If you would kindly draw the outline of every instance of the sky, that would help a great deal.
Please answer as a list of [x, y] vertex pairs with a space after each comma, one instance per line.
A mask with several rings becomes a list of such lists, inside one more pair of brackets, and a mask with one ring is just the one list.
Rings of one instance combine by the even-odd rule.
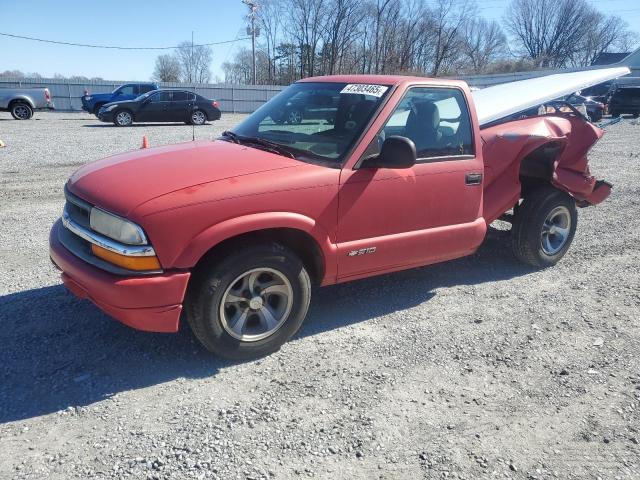
[[[71, 0], [56, 1], [48, 0], [0, 0], [0, 19], [20, 18], [29, 20], [15, 23], [8, 21], [0, 22], [0, 32], [75, 43], [141, 47], [167, 47], [191, 40], [192, 30], [195, 44], [239, 40], [232, 43], [213, 46], [212, 75], [223, 81], [222, 63], [233, 59], [235, 52], [244, 47], [251, 48], [250, 40], [245, 39], [247, 7], [239, 0], [189, 0], [181, 2], [158, 0], [153, 2], [112, 0], [99, 2]], [[156, 56], [169, 51], [131, 51], [98, 49], [49, 44], [0, 36], [0, 70], [20, 70], [26, 73], [37, 72], [46, 77], [59, 73], [65, 76], [79, 75], [114, 80], [150, 80]], [[636, 0], [588, 0], [601, 12], [620, 16], [640, 35], [640, 3]], [[488, 19], [500, 20], [510, 0], [478, 0], [477, 4], [481, 15]]]

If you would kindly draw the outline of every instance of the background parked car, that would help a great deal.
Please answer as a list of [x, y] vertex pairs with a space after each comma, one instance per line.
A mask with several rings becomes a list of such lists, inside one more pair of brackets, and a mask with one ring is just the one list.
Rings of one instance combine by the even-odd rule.
[[608, 110], [612, 117], [616, 117], [623, 114], [630, 114], [637, 118], [640, 114], [640, 86], [619, 86], [611, 92], [608, 101]]
[[98, 118], [104, 122], [112, 122], [117, 126], [129, 126], [135, 122], [183, 122], [195, 125], [202, 125], [208, 120], [218, 120], [222, 115], [217, 101], [207, 99], [192, 92], [180, 90], [155, 90], [140, 96], [134, 100], [113, 102], [105, 105], [98, 111]]
[[604, 114], [605, 107], [604, 103], [595, 100], [591, 98], [586, 97], [576, 93], [565, 98], [565, 101], [572, 105], [577, 107], [583, 105], [585, 106], [586, 112], [590, 119], [594, 122], [601, 120]]
[[0, 91], [0, 111], [10, 111], [14, 119], [21, 120], [27, 120], [31, 118], [35, 110], [46, 109], [54, 109], [54, 104], [48, 88], [7, 88], [9, 89], [2, 88]]
[[614, 86], [614, 81], [609, 81], [594, 86], [583, 89], [578, 93], [582, 96], [601, 103], [606, 104], [607, 98], [608, 95]]
[[82, 105], [82, 109], [90, 113], [97, 114], [101, 107], [106, 104], [116, 101], [132, 100], [149, 91], [157, 90], [160, 87], [155, 83], [143, 82], [145, 83], [133, 83], [125, 84], [117, 88], [112, 93], [106, 93], [86, 94], [81, 97]]
[[333, 123], [336, 108], [340, 97], [333, 92], [321, 89], [303, 91], [291, 98], [284, 107], [278, 113], [272, 120], [279, 124], [300, 124], [304, 120], [324, 120]]

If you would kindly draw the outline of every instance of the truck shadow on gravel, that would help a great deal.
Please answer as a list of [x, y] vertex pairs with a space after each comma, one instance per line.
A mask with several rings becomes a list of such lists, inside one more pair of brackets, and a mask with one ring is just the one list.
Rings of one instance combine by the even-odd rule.
[[[124, 391], [138, 389], [184, 378], [203, 378], [211, 376], [234, 363], [213, 356], [200, 347], [186, 327], [177, 334], [156, 334], [135, 331], [112, 320], [89, 302], [76, 299], [60, 285], [14, 293], [0, 298], [0, 317], [2, 324], [0, 359], [0, 423], [30, 418], [66, 409], [87, 406]], [[315, 290], [309, 315], [297, 338], [307, 337], [416, 306], [433, 297], [435, 289], [448, 286], [476, 284], [511, 278], [529, 273], [531, 269], [520, 264], [511, 256], [507, 243], [500, 233], [493, 231], [476, 255], [447, 263]]]

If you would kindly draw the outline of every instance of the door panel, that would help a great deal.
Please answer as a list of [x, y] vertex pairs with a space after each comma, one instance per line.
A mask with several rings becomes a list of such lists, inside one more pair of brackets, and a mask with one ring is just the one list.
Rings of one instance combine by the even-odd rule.
[[419, 159], [413, 167], [408, 169], [344, 169], [341, 175], [340, 196], [338, 218], [338, 277], [344, 279], [371, 272], [396, 270], [405, 267], [427, 264], [469, 254], [478, 247], [484, 237], [486, 225], [482, 216], [482, 160], [474, 155], [474, 143], [470, 120], [463, 94], [459, 90], [448, 88], [420, 88], [409, 89], [369, 147], [381, 146], [385, 138], [391, 135], [402, 135], [413, 141], [418, 151]]
[[147, 102], [141, 106], [136, 116], [136, 121], [149, 122], [164, 121], [168, 115], [169, 107], [171, 103], [171, 92], [158, 92], [150, 97]]
[[[482, 185], [467, 185], [467, 173], [481, 173], [482, 169], [479, 161], [475, 159], [418, 164], [410, 169], [397, 170], [385, 169], [362, 169], [344, 173], [341, 184], [338, 226], [339, 277], [347, 276], [404, 265], [424, 264], [465, 254], [477, 247], [481, 242], [485, 232], [484, 221], [481, 217]], [[373, 248], [376, 252], [350, 256], [350, 252]]]
[[186, 92], [173, 92], [173, 98], [170, 106], [169, 117], [165, 120], [172, 121], [178, 121], [182, 122], [187, 120], [193, 107], [193, 101], [191, 101], [192, 95]]

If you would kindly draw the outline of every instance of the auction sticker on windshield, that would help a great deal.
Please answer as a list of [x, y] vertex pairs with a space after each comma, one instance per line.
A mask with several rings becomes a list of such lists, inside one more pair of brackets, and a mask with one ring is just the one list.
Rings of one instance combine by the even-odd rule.
[[364, 94], [373, 96], [377, 97], [381, 97], [385, 93], [388, 88], [387, 86], [370, 84], [348, 84], [342, 89], [340, 93], [353, 94]]

